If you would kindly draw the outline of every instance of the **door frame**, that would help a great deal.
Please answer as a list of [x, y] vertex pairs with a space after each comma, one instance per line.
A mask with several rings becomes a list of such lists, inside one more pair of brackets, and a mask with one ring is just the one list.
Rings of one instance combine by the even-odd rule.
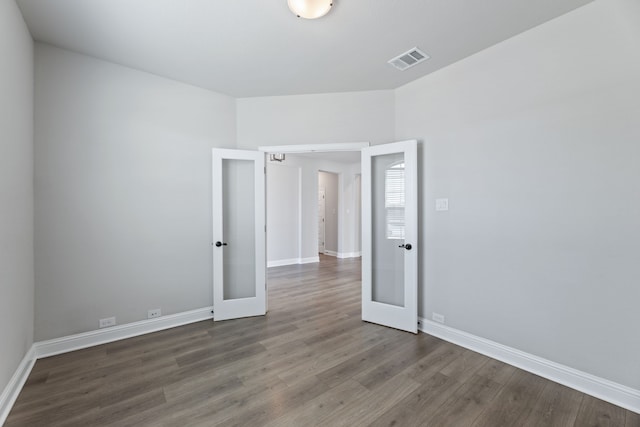
[[257, 150], [267, 153], [278, 153], [291, 154], [302, 153], [325, 152], [355, 151], [359, 151], [363, 148], [369, 147], [371, 144], [368, 142], [349, 142], [345, 143], [337, 143], [315, 144], [282, 145], [276, 146], [259, 146]]
[[[328, 256], [339, 258], [341, 254], [345, 254], [340, 250], [344, 250], [344, 231], [346, 219], [345, 207], [344, 182], [344, 173], [340, 171], [332, 171], [331, 168], [324, 167], [317, 170], [317, 191], [323, 190], [325, 195], [324, 206], [325, 210], [324, 215], [325, 220], [324, 225], [324, 254]], [[320, 188], [320, 178], [322, 173], [336, 177], [331, 179], [331, 185]], [[327, 195], [331, 196], [336, 195], [336, 201], [334, 209], [335, 213], [327, 208]], [[335, 241], [335, 249], [327, 250], [327, 237]], [[335, 233], [332, 232], [327, 235], [327, 223], [335, 223]], [[335, 178], [335, 186], [332, 184]], [[327, 220], [331, 217], [330, 221]]]

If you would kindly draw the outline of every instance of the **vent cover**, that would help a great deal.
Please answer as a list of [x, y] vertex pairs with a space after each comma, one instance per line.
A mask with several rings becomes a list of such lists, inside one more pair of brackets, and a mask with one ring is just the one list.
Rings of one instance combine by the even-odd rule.
[[416, 47], [388, 61], [389, 64], [402, 71], [414, 66], [430, 58], [428, 55]]

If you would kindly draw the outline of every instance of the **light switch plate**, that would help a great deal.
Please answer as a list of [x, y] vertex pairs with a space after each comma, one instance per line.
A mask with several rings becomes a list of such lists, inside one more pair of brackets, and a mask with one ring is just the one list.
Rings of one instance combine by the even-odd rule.
[[435, 203], [435, 207], [436, 211], [448, 211], [448, 199], [446, 198], [439, 198], [441, 199], [436, 199]]

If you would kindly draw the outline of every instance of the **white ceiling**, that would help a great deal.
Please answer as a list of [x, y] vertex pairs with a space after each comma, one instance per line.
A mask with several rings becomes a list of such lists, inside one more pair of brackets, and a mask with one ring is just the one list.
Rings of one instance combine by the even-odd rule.
[[[71, 50], [237, 97], [243, 97], [388, 89], [393, 89], [587, 3], [593, 0], [336, 0], [328, 16], [312, 21], [296, 18], [288, 9], [286, 0], [36, 0], [17, 0], [34, 39]], [[386, 63], [389, 59], [417, 45], [432, 58], [406, 71], [399, 71]]]

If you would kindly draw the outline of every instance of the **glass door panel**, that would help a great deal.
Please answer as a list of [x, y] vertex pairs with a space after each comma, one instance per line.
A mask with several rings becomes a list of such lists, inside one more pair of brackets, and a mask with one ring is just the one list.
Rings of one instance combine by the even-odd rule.
[[254, 162], [249, 160], [222, 159], [223, 209], [223, 237], [224, 241], [223, 274], [223, 300], [256, 297], [255, 279], [256, 265], [255, 250], [256, 246], [255, 237], [255, 213]]
[[372, 277], [372, 301], [404, 307], [404, 265], [405, 251], [398, 250], [398, 245], [404, 243], [404, 224], [405, 220], [404, 209], [405, 196], [404, 191], [404, 153], [394, 153], [371, 157], [372, 198]]

